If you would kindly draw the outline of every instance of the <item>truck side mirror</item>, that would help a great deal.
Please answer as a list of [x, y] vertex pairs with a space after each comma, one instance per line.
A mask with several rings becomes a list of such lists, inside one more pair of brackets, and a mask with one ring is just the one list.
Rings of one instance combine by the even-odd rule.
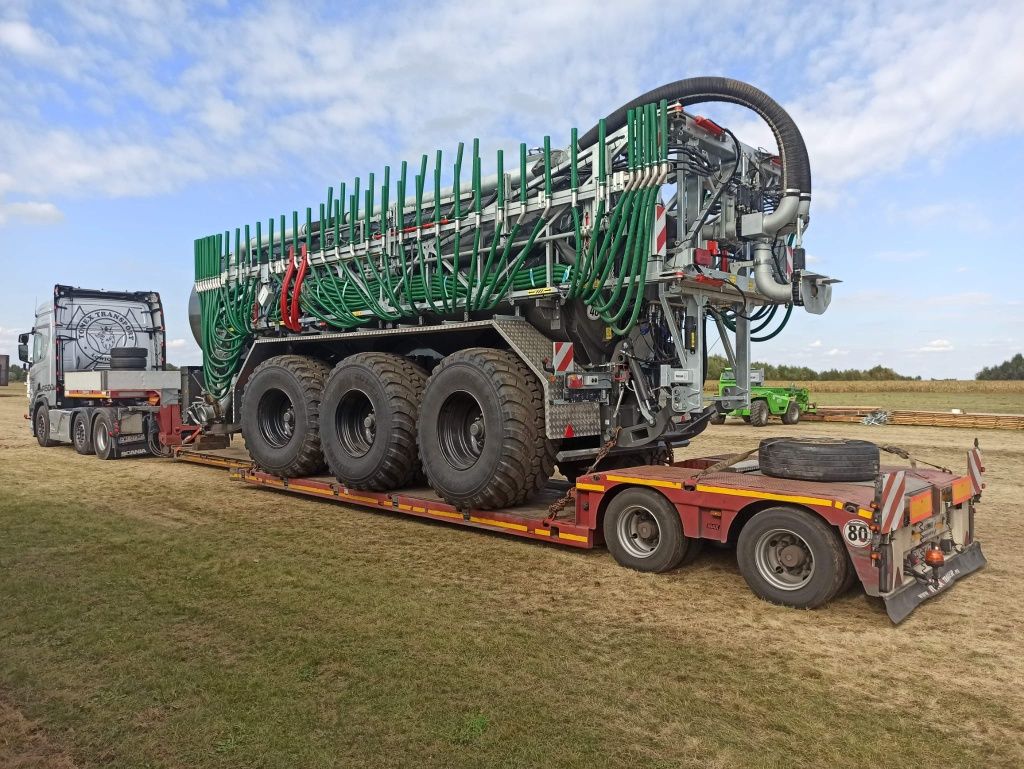
[[29, 334], [23, 333], [18, 336], [18, 354], [19, 360], [26, 363], [29, 362], [28, 344]]

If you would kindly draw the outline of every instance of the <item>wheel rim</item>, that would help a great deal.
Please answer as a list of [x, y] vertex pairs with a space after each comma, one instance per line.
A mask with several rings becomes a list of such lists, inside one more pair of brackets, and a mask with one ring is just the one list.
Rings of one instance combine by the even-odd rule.
[[75, 442], [79, 447], [83, 447], [85, 445], [87, 433], [83, 418], [78, 418], [75, 423], [74, 434]]
[[810, 547], [804, 539], [791, 530], [776, 528], [768, 531], [761, 535], [755, 545], [755, 563], [759, 573], [765, 580], [778, 589], [790, 591], [801, 589], [809, 583], [814, 573], [814, 560]]
[[294, 435], [295, 429], [295, 411], [292, 402], [286, 393], [277, 389], [267, 391], [261, 398], [257, 408], [257, 420], [260, 432], [265, 441], [274, 448], [282, 448], [288, 445]]
[[335, 426], [340, 445], [347, 454], [354, 457], [364, 457], [370, 450], [376, 438], [376, 426], [375, 411], [366, 393], [360, 390], [350, 390], [341, 399], [335, 413]]
[[661, 532], [660, 525], [656, 517], [646, 508], [639, 506], [630, 506], [620, 515], [617, 524], [617, 533], [619, 541], [624, 549], [632, 556], [638, 558], [647, 558], [656, 552], [660, 543]]
[[101, 453], [106, 452], [108, 436], [105, 428], [101, 423], [97, 425], [94, 437], [94, 442], [96, 447], [97, 453]]
[[457, 470], [467, 470], [477, 462], [483, 451], [485, 443], [485, 428], [482, 409], [478, 401], [469, 392], [459, 391], [449, 395], [440, 408], [438, 415], [438, 434], [440, 453], [451, 467]]
[[37, 413], [36, 420], [36, 433], [37, 437], [46, 438], [45, 432], [46, 428], [46, 418], [41, 408]]

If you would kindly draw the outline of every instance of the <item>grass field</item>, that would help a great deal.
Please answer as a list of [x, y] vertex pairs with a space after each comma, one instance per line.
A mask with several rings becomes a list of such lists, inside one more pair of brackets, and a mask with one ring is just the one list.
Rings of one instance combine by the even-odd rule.
[[[707, 550], [694, 565], [668, 575], [644, 575], [620, 569], [605, 551], [580, 552], [236, 486], [221, 471], [150, 459], [104, 463], [64, 448], [40, 449], [22, 421], [24, 388], [0, 392], [0, 767], [604, 767], [848, 767], [883, 766], [1018, 767], [1024, 763], [1024, 615], [1020, 593], [1024, 433], [994, 431], [982, 435], [989, 485], [977, 524], [991, 566], [923, 607], [901, 626], [891, 626], [880, 604], [854, 591], [819, 612], [798, 612], [760, 602], [747, 590], [729, 551]], [[797, 434], [856, 435], [901, 445], [931, 460], [961, 468], [970, 431], [819, 423], [787, 428]], [[687, 455], [744, 449], [766, 433], [738, 424], [710, 428]]]

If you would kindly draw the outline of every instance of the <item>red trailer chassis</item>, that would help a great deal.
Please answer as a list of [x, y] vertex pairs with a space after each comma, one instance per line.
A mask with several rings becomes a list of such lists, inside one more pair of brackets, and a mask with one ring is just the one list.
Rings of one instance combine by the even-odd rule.
[[502, 511], [460, 510], [440, 500], [430, 489], [376, 492], [348, 488], [331, 477], [281, 478], [254, 468], [242, 452], [175, 449], [179, 460], [230, 468], [233, 479], [257, 486], [373, 509], [394, 512], [578, 548], [591, 548], [604, 543], [602, 517], [616, 496], [629, 489], [645, 489], [667, 500], [677, 510], [685, 538], [735, 543], [738, 531], [762, 511], [782, 508], [817, 517], [833, 526], [849, 557], [848, 565], [869, 595], [883, 597], [891, 620], [898, 624], [920, 604], [987, 563], [974, 536], [975, 507], [984, 486], [981, 454], [976, 445], [968, 454], [968, 474], [903, 467], [883, 467], [875, 481], [835, 482], [787, 480], [767, 476], [758, 471], [756, 459], [739, 463], [725, 470], [707, 471], [723, 457], [692, 459], [666, 466], [643, 466], [588, 474], [576, 480], [573, 503], [554, 515], [549, 508], [569, 487], [555, 482], [534, 503]]

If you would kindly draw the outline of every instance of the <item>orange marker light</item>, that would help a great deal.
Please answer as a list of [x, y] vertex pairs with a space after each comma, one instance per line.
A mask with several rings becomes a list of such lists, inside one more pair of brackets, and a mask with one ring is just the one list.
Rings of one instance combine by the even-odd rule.
[[932, 568], [944, 565], [945, 560], [944, 555], [939, 547], [933, 544], [925, 553], [925, 563]]

